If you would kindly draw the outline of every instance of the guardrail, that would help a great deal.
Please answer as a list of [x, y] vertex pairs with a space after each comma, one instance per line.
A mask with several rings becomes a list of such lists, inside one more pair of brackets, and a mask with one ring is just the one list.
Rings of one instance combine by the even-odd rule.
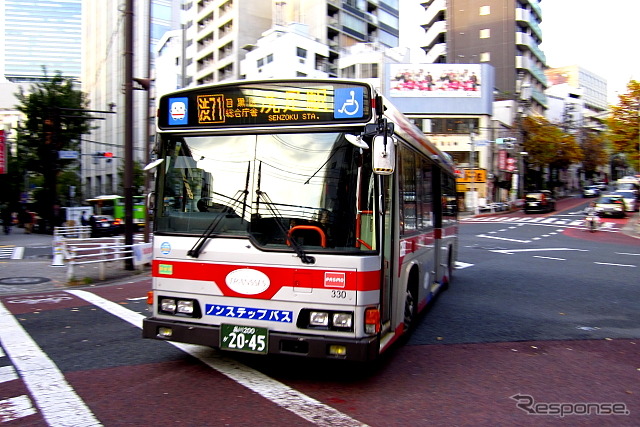
[[114, 261], [122, 261], [133, 258], [133, 264], [139, 268], [150, 262], [151, 244], [143, 242], [143, 236], [139, 234], [133, 236], [134, 244], [125, 246], [123, 236], [95, 238], [90, 238], [90, 226], [75, 226], [73, 227], [54, 227], [53, 260], [52, 266], [64, 267], [66, 260], [67, 272], [67, 281], [75, 280], [76, 269], [77, 265], [98, 264], [99, 280], [105, 280], [106, 272], [106, 263]]
[[91, 231], [91, 226], [67, 226], [65, 227], [54, 227], [54, 240], [64, 238], [86, 238], [90, 237]]
[[117, 244], [111, 243], [100, 243], [95, 241], [87, 243], [69, 243], [66, 252], [66, 258], [68, 262], [67, 276], [67, 280], [72, 281], [75, 277], [75, 266], [97, 263], [99, 268], [99, 280], [105, 280], [105, 270], [107, 262], [118, 261], [134, 258], [133, 251], [136, 244], [132, 245]]

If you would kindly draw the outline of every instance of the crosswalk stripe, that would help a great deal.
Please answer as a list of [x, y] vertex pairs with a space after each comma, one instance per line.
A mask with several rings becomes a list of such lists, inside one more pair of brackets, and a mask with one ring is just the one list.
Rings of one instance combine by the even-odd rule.
[[0, 367], [0, 383], [11, 381], [19, 378], [13, 366], [2, 366], [4, 367]]
[[[89, 408], [65, 379], [62, 373], [55, 364], [42, 350], [1, 302], [0, 305], [0, 340], [5, 351], [12, 361], [28, 389], [41, 413], [49, 426], [97, 426], [101, 425]], [[19, 409], [25, 408], [22, 400], [8, 402], [12, 404], [17, 404]]]
[[[211, 349], [202, 346], [186, 344], [175, 342], [168, 342], [183, 351], [201, 360], [205, 364], [283, 408], [319, 426], [366, 426], [366, 425], [333, 408], [255, 370], [231, 359], [211, 355]], [[141, 329], [144, 316], [125, 308], [118, 304], [87, 291], [79, 290], [68, 290], [66, 291], [128, 322]]]
[[3, 400], [0, 400], [0, 423], [8, 422], [37, 413], [33, 407], [31, 400], [24, 395], [19, 396]]

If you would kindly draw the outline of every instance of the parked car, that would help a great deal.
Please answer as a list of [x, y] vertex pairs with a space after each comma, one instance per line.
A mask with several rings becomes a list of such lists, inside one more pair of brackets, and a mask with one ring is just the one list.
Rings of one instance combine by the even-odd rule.
[[626, 216], [625, 212], [626, 208], [625, 202], [623, 197], [619, 195], [611, 194], [604, 194], [606, 195], [601, 195], [595, 203], [595, 209], [599, 216], [614, 216], [622, 218]]
[[583, 189], [583, 197], [587, 198], [588, 197], [597, 197], [599, 196], [601, 191], [599, 187], [595, 185], [588, 185], [590, 186], [585, 186]]
[[120, 229], [119, 221], [114, 220], [114, 218], [108, 215], [95, 215], [90, 218], [89, 223], [91, 227], [91, 236], [94, 237], [113, 236], [119, 233]]
[[540, 190], [542, 191], [526, 193], [525, 197], [524, 212], [526, 213], [537, 212], [553, 212], [556, 208], [556, 200], [551, 191], [545, 190]]
[[633, 212], [638, 211], [638, 196], [634, 190], [617, 190], [612, 194], [618, 195], [623, 197], [625, 203], [626, 211]]

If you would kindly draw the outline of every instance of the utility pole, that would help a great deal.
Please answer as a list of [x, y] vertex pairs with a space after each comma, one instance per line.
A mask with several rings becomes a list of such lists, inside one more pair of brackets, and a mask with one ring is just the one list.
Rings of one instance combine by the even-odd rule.
[[[126, 0], [125, 7], [124, 68], [124, 81], [125, 109], [124, 115], [125, 123], [124, 148], [124, 185], [125, 207], [125, 245], [132, 245], [134, 228], [133, 219], [133, 127], [133, 119], [134, 115], [133, 100], [133, 22], [134, 0]], [[125, 260], [125, 270], [134, 270], [132, 257]]]

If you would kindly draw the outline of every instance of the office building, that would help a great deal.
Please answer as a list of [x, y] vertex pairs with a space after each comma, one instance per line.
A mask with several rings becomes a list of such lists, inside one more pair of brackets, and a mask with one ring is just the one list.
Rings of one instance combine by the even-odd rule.
[[0, 63], [0, 68], [5, 79], [12, 82], [35, 82], [43, 79], [43, 66], [49, 75], [54, 75], [59, 71], [63, 77], [78, 80], [81, 74], [81, 0], [0, 0], [1, 42], [3, 46]]
[[293, 22], [305, 26], [308, 37], [328, 47], [328, 55], [322, 66], [329, 77], [339, 77], [338, 60], [343, 49], [361, 42], [378, 43], [387, 47], [398, 47], [399, 0], [296, 0], [282, 1], [216, 0], [201, 0], [187, 3], [185, 9], [186, 23], [185, 38], [188, 85], [198, 85], [240, 78], [244, 73], [240, 69], [240, 63], [252, 49], [265, 32], [275, 26], [286, 27]]
[[496, 100], [522, 100], [525, 95], [529, 108], [542, 114], [547, 104], [544, 92], [547, 86], [547, 82], [544, 72], [546, 65], [546, 58], [539, 46], [543, 40], [539, 24], [542, 20], [542, 13], [539, 0], [487, 0], [479, 3], [471, 0], [427, 0], [421, 3], [427, 12], [422, 25], [425, 30], [424, 42], [421, 46], [427, 55], [427, 62], [438, 63], [489, 63], [495, 68]]
[[[83, 49], [82, 90], [88, 95], [89, 109], [99, 111], [92, 114], [97, 118], [93, 124], [97, 127], [89, 134], [83, 136], [81, 174], [85, 197], [92, 197], [97, 195], [122, 193], [122, 171], [124, 160], [125, 104], [124, 99], [124, 27], [125, 21], [123, 3], [118, 1], [83, 0], [83, 14], [82, 27]], [[149, 77], [149, 68], [153, 66], [152, 47], [165, 32], [180, 26], [180, 4], [169, 0], [135, 0], [134, 5], [134, 27], [133, 78], [145, 79]], [[147, 97], [153, 96], [154, 88], [150, 87], [151, 92], [144, 90], [134, 90], [133, 97], [134, 128], [133, 133], [133, 161], [141, 165], [146, 161], [153, 130], [152, 118], [147, 107]], [[112, 158], [100, 157], [95, 154], [104, 152], [114, 153]], [[144, 89], [136, 84], [135, 89]]]

